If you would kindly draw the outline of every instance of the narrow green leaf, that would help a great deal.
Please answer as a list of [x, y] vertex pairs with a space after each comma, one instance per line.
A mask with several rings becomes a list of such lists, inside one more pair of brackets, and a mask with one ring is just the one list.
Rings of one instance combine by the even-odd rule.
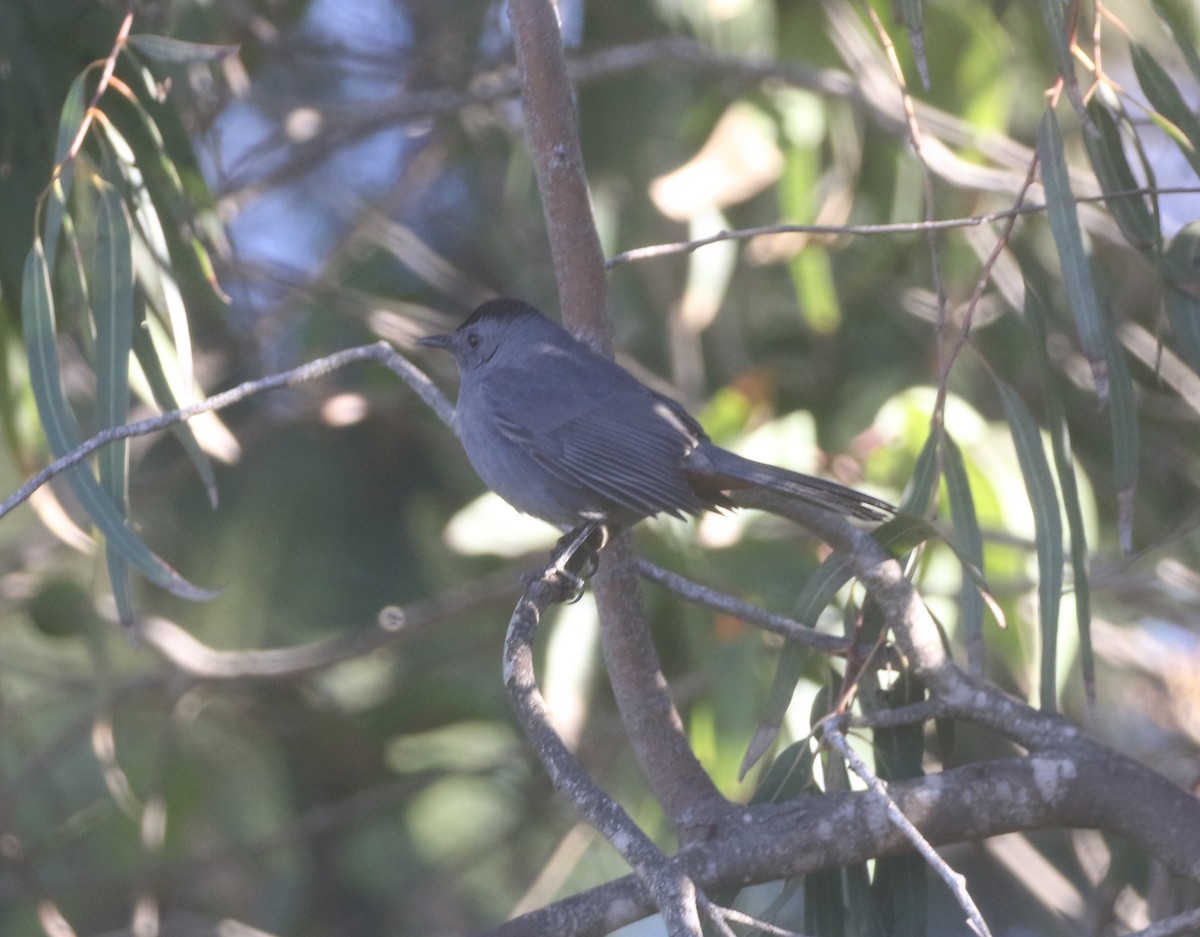
[[1095, 703], [1095, 662], [1091, 634], [1089, 554], [1065, 408], [1060, 391], [1060, 382], [1049, 358], [1047, 313], [1032, 284], [1026, 283], [1025, 319], [1033, 332], [1033, 343], [1045, 389], [1046, 419], [1070, 537], [1071, 562], [1081, 669], [1086, 697], [1091, 705]]
[[[1091, 367], [1098, 397], [1103, 402], [1107, 400], [1109, 389], [1108, 348], [1115, 343], [1111, 336], [1112, 329], [1101, 307], [1078, 221], [1076, 207], [1070, 183], [1060, 130], [1053, 110], [1048, 107], [1039, 126], [1037, 150], [1042, 167], [1048, 217], [1062, 267], [1065, 288], [1075, 319], [1082, 347]], [[1059, 0], [1052, 0], [1047, 6], [1054, 5]]]
[[[116, 154], [115, 167], [123, 178], [138, 230], [143, 241], [139, 246], [143, 248], [135, 257], [137, 279], [153, 308], [169, 325], [177, 352], [178, 386], [180, 395], [190, 394], [194, 384], [190, 330], [183, 298], [171, 269], [171, 257], [165, 229], [140, 167], [154, 164], [164, 157], [163, 142], [155, 130], [151, 137], [151, 143], [143, 146], [143, 152], [136, 151], [132, 142], [109, 125], [105, 125]], [[160, 183], [165, 174], [159, 172]]]
[[873, 899], [870, 873], [866, 862], [846, 866], [843, 871], [843, 886], [846, 899], [847, 933], [862, 937], [897, 937], [893, 933], [885, 930]]
[[[766, 707], [742, 761], [739, 777], [743, 777], [771, 746], [777, 736], [805, 662], [806, 650], [789, 643], [781, 654]], [[808, 579], [794, 606], [793, 615], [797, 620], [815, 627], [821, 613], [851, 577], [850, 569], [841, 557], [832, 553]]]
[[[164, 409], [174, 409], [179, 403], [193, 399], [194, 378], [191, 337], [186, 307], [173, 271], [166, 230], [141, 168], [156, 166], [166, 159], [163, 141], [149, 114], [139, 106], [138, 113], [148, 134], [134, 141], [123, 136], [110, 124], [105, 124], [105, 132], [113, 146], [115, 170], [123, 179], [125, 192], [132, 206], [135, 229], [141, 237], [133, 242], [136, 280], [149, 305], [170, 330], [171, 340], [163, 340], [161, 328], [147, 328], [139, 321], [134, 338], [134, 350], [150, 385], [156, 403]], [[212, 467], [188, 424], [176, 424], [171, 430], [181, 442], [206, 488], [211, 502], [215, 505], [217, 494]], [[178, 187], [178, 178], [173, 171], [150, 174], [160, 187]]]
[[64, 163], [83, 120], [85, 109], [85, 88], [88, 72], [84, 71], [77, 75], [70, 87], [60, 112], [54, 156], [54, 165]]
[[1166, 24], [1195, 81], [1200, 82], [1200, 55], [1197, 51], [1195, 34], [1190, 26], [1173, 6], [1160, 0], [1151, 0], [1151, 6], [1162, 22]]
[[1111, 114], [1100, 102], [1098, 98], [1093, 98], [1088, 107], [1089, 114], [1098, 131], [1095, 135], [1084, 134], [1084, 141], [1091, 163], [1105, 195], [1105, 202], [1127, 240], [1140, 250], [1147, 250], [1158, 244], [1161, 238], [1156, 218], [1148, 210], [1143, 196], [1114, 196], [1114, 193], [1134, 191], [1140, 187], [1126, 159], [1119, 129]]
[[1200, 374], [1200, 299], [1168, 283], [1164, 290], [1164, 303], [1167, 317], [1176, 339], [1177, 346], [1182, 356], [1193, 370]]
[[[49, 268], [41, 240], [36, 240], [26, 259], [22, 287], [22, 320], [30, 371], [30, 382], [51, 450], [57, 456], [76, 448], [79, 435], [75, 417], [64, 398], [57, 352]], [[95, 478], [82, 464], [63, 473], [79, 500], [108, 542], [118, 548], [130, 562], [153, 582], [182, 597], [194, 600], [208, 600], [217, 594], [191, 584], [150, 551], [127, 527], [122, 516]]]
[[[130, 232], [123, 201], [111, 186], [96, 177], [92, 182], [95, 189], [96, 238], [89, 293], [96, 337], [96, 358], [95, 362], [97, 414], [101, 429], [119, 426], [126, 422], [129, 406], [129, 362], [133, 330], [133, 281]], [[127, 442], [122, 440], [101, 449], [97, 455], [101, 485], [118, 514], [127, 514]], [[128, 562], [112, 543], [106, 545], [106, 558], [119, 615], [124, 624], [131, 624], [134, 616], [128, 585]]]
[[1043, 19], [1052, 42], [1057, 70], [1062, 78], [1067, 96], [1074, 110], [1080, 115], [1080, 119], [1086, 122], [1086, 113], [1082, 95], [1075, 72], [1075, 62], [1071, 47], [1071, 31], [1065, 16], [1069, 3], [1064, 0], [1043, 0], [1038, 5], [1043, 15]]
[[1143, 91], [1158, 115], [1171, 126], [1158, 122], [1172, 137], [1196, 172], [1200, 173], [1200, 122], [1189, 107], [1170, 76], [1151, 53], [1139, 44], [1131, 42], [1130, 47], [1134, 70]]
[[814, 627], [822, 611], [833, 599], [842, 586], [846, 584], [851, 577], [848, 566], [843, 563], [831, 562], [835, 555], [831, 555], [809, 578], [794, 605], [793, 614], [797, 620]]
[[810, 742], [806, 739], [791, 744], [775, 758], [750, 800], [751, 804], [777, 803], [793, 799], [805, 794], [820, 793], [813, 774], [815, 759]]
[[[113, 188], [99, 179], [94, 179], [97, 235], [89, 294], [96, 333], [97, 414], [102, 428], [122, 425], [126, 421], [129, 403], [129, 357], [132, 345], [134, 313], [133, 302], [133, 281], [130, 230], [123, 201]], [[120, 504], [124, 502], [125, 444], [121, 441], [103, 448], [99, 456], [101, 475], [120, 482], [120, 490], [110, 489], [115, 502]]]
[[171, 65], [184, 65], [196, 63], [210, 63], [220, 61], [236, 53], [240, 46], [208, 44], [184, 41], [165, 36], [148, 34], [136, 34], [129, 37], [127, 44], [139, 54], [158, 62]]
[[739, 770], [738, 779], [743, 780], [750, 770], [775, 742], [783, 723], [786, 712], [789, 707], [807, 658], [807, 650], [794, 642], [786, 642], [780, 654], [764, 712], [747, 747]]
[[[804, 934], [839, 935], [847, 933], [846, 911], [842, 869], [835, 868], [804, 876]], [[831, 748], [821, 752], [825, 793], [850, 790], [848, 771], [840, 755]], [[827, 683], [815, 697], [810, 716], [810, 725], [814, 725], [831, 710], [841, 691], [841, 680], [837, 673], [830, 670]]]
[[1114, 481], [1117, 491], [1119, 540], [1124, 554], [1132, 554], [1133, 538], [1134, 506], [1138, 473], [1140, 435], [1134, 387], [1123, 350], [1114, 343], [1109, 356], [1109, 369], [1112, 381], [1110, 420], [1113, 441]]
[[81, 125], [84, 114], [84, 98], [86, 71], [76, 77], [72, 83], [60, 112], [55, 151], [55, 166], [61, 166], [58, 177], [51, 181], [44, 204], [43, 244], [48, 268], [54, 270], [58, 244], [74, 179], [74, 163], [67, 160], [70, 148]]
[[1039, 573], [1038, 582], [1041, 647], [1041, 707], [1049, 712], [1055, 710], [1057, 701], [1056, 678], [1057, 627], [1063, 580], [1063, 537], [1058, 498], [1038, 428], [1024, 403], [1010, 386], [997, 378], [996, 382], [1003, 403], [1035, 521], [1035, 536]]
[[921, 0], [898, 0], [897, 6], [900, 17], [908, 33], [911, 51], [924, 89], [929, 92], [931, 86], [925, 44]]
[[921, 516], [927, 515], [934, 503], [938, 489], [938, 433], [931, 432], [924, 443], [915, 463], [912, 477], [907, 486], [900, 505], [901, 512]]
[[944, 437], [943, 464], [951, 515], [959, 556], [966, 560], [960, 595], [960, 616], [970, 671], [977, 676], [982, 676], [984, 647], [983, 634], [984, 602], [976, 583], [984, 579], [984, 564], [983, 543], [962, 452], [948, 433]]
[[[165, 372], [161, 357], [152, 337], [149, 324], [144, 319], [134, 325], [133, 350], [150, 387], [155, 402], [164, 412], [177, 409], [179, 404]], [[170, 429], [183, 447], [206, 490], [210, 502], [215, 508], [218, 498], [218, 493], [215, 475], [210, 459], [201, 448], [190, 425], [186, 422], [174, 424]]]
[[[928, 880], [925, 862], [918, 854], [910, 853], [876, 860], [874, 881], [869, 901], [876, 911], [880, 931], [891, 937], [921, 937], [928, 932]], [[873, 733], [876, 775], [882, 780], [889, 781], [920, 777], [923, 773], [924, 727], [920, 723], [891, 729], [876, 729]], [[877, 672], [863, 677], [872, 683], [871, 689], [858, 695], [866, 713], [895, 708], [922, 701], [926, 697], [923, 682], [904, 671], [887, 691], [879, 689]], [[947, 480], [951, 472], [947, 458]]]

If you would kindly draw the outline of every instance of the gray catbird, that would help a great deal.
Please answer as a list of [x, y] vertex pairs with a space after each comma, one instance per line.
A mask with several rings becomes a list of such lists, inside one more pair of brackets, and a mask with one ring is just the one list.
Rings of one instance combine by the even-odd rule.
[[886, 520], [896, 512], [888, 503], [831, 482], [745, 459], [713, 444], [696, 421], [678, 403], [648, 388], [618, 365], [586, 346], [530, 305], [515, 299], [496, 299], [481, 304], [455, 332], [420, 339], [421, 344], [453, 352], [462, 378], [456, 409], [457, 430], [470, 461], [485, 483], [518, 510], [566, 529], [631, 523], [661, 512], [679, 516], [730, 506], [729, 491], [758, 486], [795, 497], [835, 512], [870, 521]]

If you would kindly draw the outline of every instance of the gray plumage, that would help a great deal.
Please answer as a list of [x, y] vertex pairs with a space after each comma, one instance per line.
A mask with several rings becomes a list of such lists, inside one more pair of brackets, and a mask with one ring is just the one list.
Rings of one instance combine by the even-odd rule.
[[834, 483], [745, 459], [714, 445], [693, 418], [679, 404], [649, 389], [621, 367], [590, 349], [528, 304], [508, 298], [484, 302], [455, 332], [423, 339], [420, 343], [453, 352], [462, 378], [456, 409], [457, 431], [472, 465], [486, 484], [515, 508], [566, 529], [591, 521], [628, 524], [660, 512], [680, 516], [732, 505], [726, 492], [752, 486], [763, 486], [843, 514], [877, 522], [893, 515], [895, 509], [886, 503]]

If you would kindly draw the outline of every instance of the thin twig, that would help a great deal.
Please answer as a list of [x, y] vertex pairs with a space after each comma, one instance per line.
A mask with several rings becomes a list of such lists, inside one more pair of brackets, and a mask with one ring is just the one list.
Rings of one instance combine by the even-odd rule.
[[928, 699], [894, 708], [882, 709], [868, 713], [856, 714], [846, 714], [838, 718], [846, 721], [850, 726], [877, 729], [886, 729], [926, 722], [935, 719], [960, 715], [961, 707], [951, 706], [942, 700]]
[[748, 926], [774, 937], [806, 937], [797, 932], [786, 929], [732, 908], [719, 908], [719, 913], [728, 921]]
[[184, 407], [132, 423], [103, 430], [38, 472], [0, 505], [0, 518], [28, 499], [37, 489], [102, 447], [122, 439], [151, 434], [200, 414], [225, 408], [260, 393], [310, 381], [357, 362], [375, 361], [386, 366], [402, 378], [445, 423], [454, 428], [453, 407], [429, 379], [384, 341], [340, 351], [278, 374], [245, 382], [235, 387]]
[[295, 679], [371, 653], [473, 610], [515, 591], [516, 580], [510, 569], [500, 573], [439, 593], [436, 598], [400, 607], [388, 607], [381, 612], [377, 628], [359, 630], [327, 639], [286, 648], [235, 651], [214, 648], [201, 642], [179, 626], [162, 618], [145, 618], [136, 622], [136, 634], [177, 669], [190, 677], [207, 681], [241, 681]]
[[645, 559], [638, 559], [638, 568], [643, 577], [686, 599], [722, 613], [727, 614], [803, 645], [828, 654], [841, 656], [848, 652], [850, 643], [843, 637], [819, 631], [794, 619], [767, 611], [750, 603], [716, 591], [656, 565]]
[[[605, 263], [610, 268], [626, 263], [692, 252], [708, 245], [729, 240], [748, 240], [764, 235], [792, 233], [838, 236], [858, 235], [865, 236], [918, 233], [980, 226], [998, 221], [1041, 212], [1047, 208], [1044, 203], [1022, 203], [1019, 198], [1015, 207], [981, 214], [948, 219], [874, 224], [825, 225], [821, 224], [782, 224], [739, 229], [723, 230], [699, 239], [634, 248], [614, 255]], [[1147, 186], [1133, 189], [1116, 191], [1102, 195], [1074, 197], [1076, 204], [1103, 202], [1107, 199], [1144, 196], [1150, 194], [1195, 194], [1200, 192], [1200, 186], [1161, 187]]]
[[894, 824], [946, 883], [967, 915], [968, 924], [979, 937], [990, 937], [990, 932], [966, 887], [965, 877], [953, 870], [902, 812], [888, 792], [886, 784], [873, 773], [851, 747], [837, 725], [831, 720], [823, 725], [822, 737], [835, 748], [851, 769], [885, 805], [889, 820]]
[[932, 419], [934, 431], [939, 432], [944, 424], [944, 410], [947, 397], [950, 372], [959, 356], [968, 343], [974, 315], [990, 277], [991, 271], [1009, 242], [1025, 196], [1036, 180], [1038, 158], [1036, 152], [1031, 159], [1025, 180], [1014, 201], [1014, 207], [1009, 212], [1002, 230], [979, 275], [962, 319], [958, 334], [952, 347], [939, 364], [937, 393]]
[[107, 89], [114, 73], [118, 56], [125, 44], [131, 30], [134, 14], [133, 4], [130, 2], [109, 54], [104, 61], [101, 77], [90, 101], [68, 151], [63, 158], [53, 169], [50, 177], [51, 185], [57, 180], [65, 165], [76, 157], [85, 140], [93, 120], [98, 113], [97, 108], [100, 100]]
[[722, 937], [737, 937], [727, 921], [726, 909], [714, 903], [702, 892], [697, 890], [697, 904], [700, 910], [709, 920], [717, 932]]

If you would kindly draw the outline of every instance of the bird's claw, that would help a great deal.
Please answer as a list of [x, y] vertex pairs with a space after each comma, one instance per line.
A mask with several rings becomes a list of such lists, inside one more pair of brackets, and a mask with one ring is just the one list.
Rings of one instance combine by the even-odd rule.
[[[552, 554], [550, 563], [541, 571], [526, 578], [527, 584], [539, 580], [561, 580], [569, 589], [568, 597], [563, 600], [564, 604], [574, 604], [582, 598], [587, 582], [599, 569], [599, 552], [607, 542], [608, 531], [599, 521], [590, 521], [569, 532], [559, 539]], [[598, 536], [599, 542], [596, 546], [590, 542]]]

